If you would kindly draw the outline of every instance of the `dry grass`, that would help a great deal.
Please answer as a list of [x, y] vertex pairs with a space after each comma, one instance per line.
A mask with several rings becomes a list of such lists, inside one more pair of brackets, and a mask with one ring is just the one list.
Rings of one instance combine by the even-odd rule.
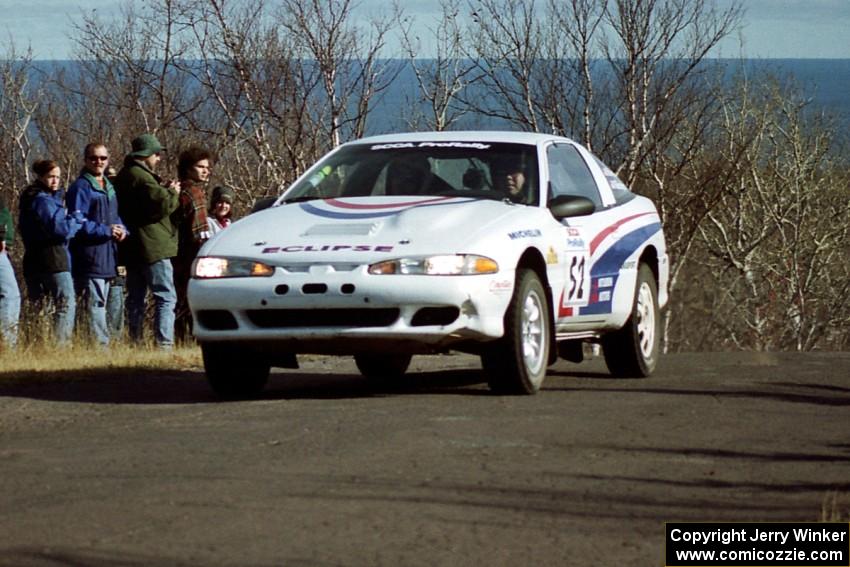
[[88, 371], [95, 371], [99, 374], [111, 371], [117, 373], [143, 373], [149, 371], [200, 369], [202, 365], [200, 349], [195, 345], [178, 347], [171, 351], [164, 351], [154, 348], [118, 343], [104, 349], [94, 347], [74, 346], [62, 349], [51, 345], [38, 344], [22, 347], [14, 351], [5, 350], [0, 352], [0, 381], [19, 379], [29, 379], [35, 376], [44, 377], [59, 377], [77, 374], [82, 376]]
[[822, 503], [820, 520], [823, 522], [850, 522], [850, 495], [840, 494], [837, 492], [830, 492], [825, 497]]

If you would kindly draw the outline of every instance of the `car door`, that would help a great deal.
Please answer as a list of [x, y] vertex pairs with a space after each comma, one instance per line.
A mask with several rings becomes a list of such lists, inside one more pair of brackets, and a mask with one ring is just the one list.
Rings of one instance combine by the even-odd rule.
[[557, 328], [563, 332], [589, 330], [605, 327], [611, 319], [614, 288], [619, 272], [619, 266], [609, 266], [610, 262], [600, 262], [604, 255], [600, 245], [608, 247], [618, 238], [617, 230], [621, 209], [615, 206], [615, 199], [604, 173], [587, 150], [577, 145], [565, 142], [552, 144], [547, 148], [546, 155], [549, 180], [549, 199], [562, 195], [578, 195], [592, 200], [597, 210], [591, 215], [567, 218], [562, 221], [564, 228], [564, 286], [557, 301]]

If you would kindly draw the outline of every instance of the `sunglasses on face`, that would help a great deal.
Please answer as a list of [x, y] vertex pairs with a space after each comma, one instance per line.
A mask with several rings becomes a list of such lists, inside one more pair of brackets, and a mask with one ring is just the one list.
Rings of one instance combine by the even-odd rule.
[[87, 159], [90, 161], [106, 161], [110, 158], [108, 156], [94, 155], [90, 155], [92, 156], [87, 156], [86, 160]]

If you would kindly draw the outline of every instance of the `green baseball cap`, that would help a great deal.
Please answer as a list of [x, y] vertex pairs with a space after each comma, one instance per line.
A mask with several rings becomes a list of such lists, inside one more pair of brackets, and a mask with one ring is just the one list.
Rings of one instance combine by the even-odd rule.
[[166, 151], [166, 149], [153, 134], [143, 134], [132, 140], [131, 145], [133, 150], [128, 156], [135, 158], [146, 158], [156, 153]]

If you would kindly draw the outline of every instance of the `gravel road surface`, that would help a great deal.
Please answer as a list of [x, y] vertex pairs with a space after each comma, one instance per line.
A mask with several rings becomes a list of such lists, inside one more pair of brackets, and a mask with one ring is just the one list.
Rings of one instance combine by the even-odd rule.
[[0, 374], [0, 566], [380, 566], [663, 565], [664, 521], [817, 521], [826, 499], [850, 495], [850, 353], [776, 354], [728, 353], [671, 355], [663, 358], [656, 376], [642, 380], [610, 379], [598, 359], [579, 365], [560, 362], [552, 368], [542, 391], [533, 397], [494, 397], [485, 387], [477, 358], [461, 355], [416, 357], [404, 388], [379, 394], [367, 388], [350, 359], [315, 357], [302, 362], [302, 370], [276, 372], [261, 400], [221, 403], [211, 397], [200, 369], [132, 378], [74, 373], [50, 379], [22, 380]]

